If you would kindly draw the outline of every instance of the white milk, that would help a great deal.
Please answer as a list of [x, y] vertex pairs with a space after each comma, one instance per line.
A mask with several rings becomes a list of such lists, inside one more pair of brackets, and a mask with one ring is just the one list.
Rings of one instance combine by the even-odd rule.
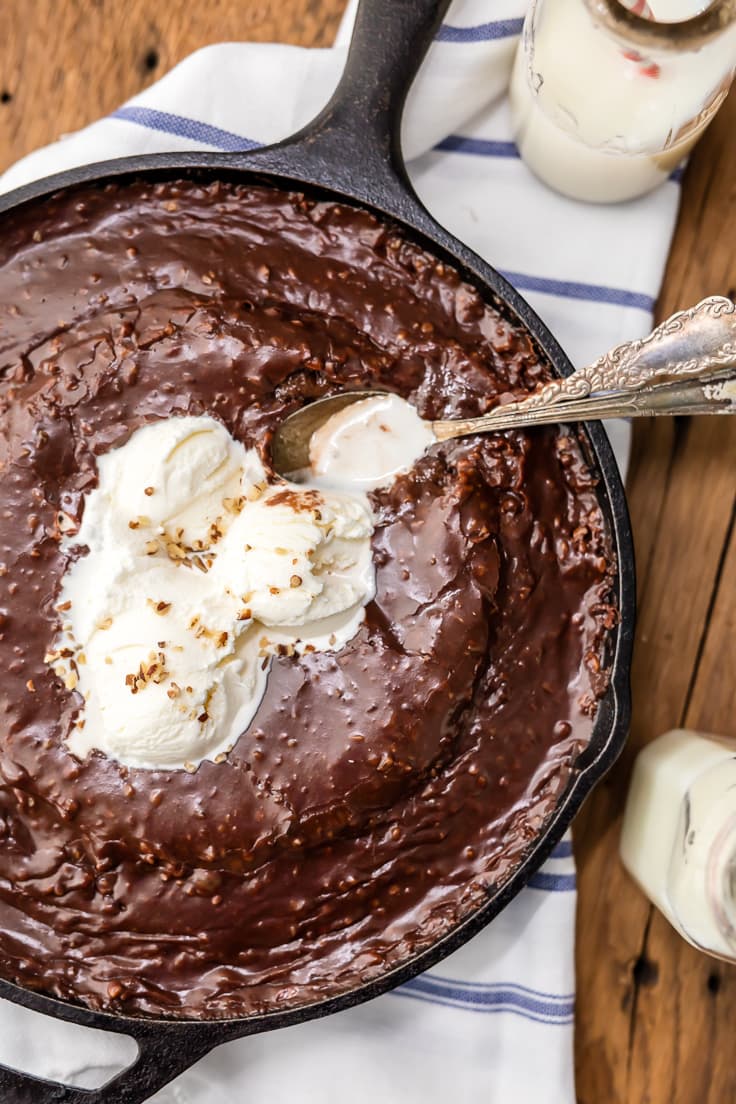
[[685, 730], [673, 730], [653, 742], [638, 756], [631, 782], [621, 838], [621, 858], [641, 888], [686, 940], [700, 949], [718, 957], [736, 961], [736, 741]]
[[[533, 33], [528, 26], [516, 56], [510, 91], [512, 115], [517, 143], [525, 163], [548, 185], [571, 197], [596, 202], [619, 202], [647, 192], [664, 180], [690, 150], [727, 91], [736, 62], [736, 24], [696, 52], [661, 51], [654, 57], [625, 57], [625, 48], [594, 23], [583, 0], [540, 0], [533, 13]], [[696, 13], [693, 0], [656, 0], [652, 5], [656, 19], [671, 22]]]

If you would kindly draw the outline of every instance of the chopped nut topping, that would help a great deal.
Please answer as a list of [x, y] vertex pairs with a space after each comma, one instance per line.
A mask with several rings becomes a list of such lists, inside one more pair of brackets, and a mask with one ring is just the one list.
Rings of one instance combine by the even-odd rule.
[[267, 483], [257, 483], [247, 490], [245, 496], [248, 501], [257, 501], [267, 489], [268, 485]]
[[149, 497], [153, 495], [155, 493], [154, 491], [154, 487], [150, 486], [148, 486], [144, 488], [144, 494]]
[[166, 668], [166, 658], [164, 652], [150, 652], [148, 659], [140, 664], [138, 671], [125, 675], [125, 685], [131, 689], [131, 693], [135, 694], [151, 683], [160, 684], [169, 676], [169, 672]]
[[60, 512], [57, 516], [57, 524], [60, 533], [64, 534], [75, 530], [76, 524], [73, 518], [67, 514]]
[[166, 551], [170, 560], [177, 562], [181, 562], [187, 558], [186, 550], [179, 544], [172, 541], [167, 541], [166, 546]]
[[160, 615], [165, 615], [171, 608], [172, 603], [163, 601], [164, 600], [157, 601], [149, 598], [146, 603], [151, 607]]

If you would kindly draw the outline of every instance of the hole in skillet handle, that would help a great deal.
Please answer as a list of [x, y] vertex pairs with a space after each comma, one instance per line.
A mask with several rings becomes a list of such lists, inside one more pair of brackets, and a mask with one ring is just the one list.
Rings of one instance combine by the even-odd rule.
[[96, 1089], [130, 1066], [137, 1058], [138, 1048], [133, 1038], [126, 1034], [107, 1032], [70, 1020], [58, 1021], [51, 1032], [49, 1023], [42, 1012], [20, 1005], [10, 1005], [0, 998], [0, 1066], [7, 1066], [14, 1070], [23, 1071], [40, 1078], [86, 1089]]
[[[111, 1017], [104, 1017], [104, 1022], [95, 1014], [79, 1007], [64, 1006], [63, 1018], [98, 1028], [103, 1027], [134, 1039], [139, 1052], [133, 1063], [97, 1088], [89, 1089], [55, 1082], [0, 1064], [0, 1101], [4, 1104], [141, 1104], [204, 1056], [215, 1046], [234, 1036], [228, 1023], [183, 1023], [124, 1019], [113, 1026]], [[59, 1002], [54, 1001], [55, 1015], [59, 1014]]]

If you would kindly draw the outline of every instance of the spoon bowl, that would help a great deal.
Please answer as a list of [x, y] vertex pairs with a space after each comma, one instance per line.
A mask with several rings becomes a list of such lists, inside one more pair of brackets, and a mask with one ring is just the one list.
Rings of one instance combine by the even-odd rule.
[[273, 467], [279, 474], [286, 475], [308, 468], [310, 464], [310, 444], [313, 434], [333, 416], [343, 409], [358, 401], [386, 394], [377, 390], [356, 390], [339, 392], [316, 400], [287, 416], [277, 428], [272, 441], [271, 455]]
[[[586, 421], [620, 417], [736, 413], [736, 304], [721, 296], [710, 296], [691, 308], [670, 316], [646, 337], [619, 345], [587, 367], [580, 368], [565, 378], [552, 380], [521, 400], [500, 403], [489, 413], [475, 418], [439, 420], [425, 423], [436, 441], [464, 436], [569, 421]], [[334, 415], [359, 401], [387, 394], [380, 390], [355, 390], [328, 395], [288, 415], [276, 429], [272, 443], [272, 463], [278, 474], [286, 475], [309, 468], [311, 439]]]

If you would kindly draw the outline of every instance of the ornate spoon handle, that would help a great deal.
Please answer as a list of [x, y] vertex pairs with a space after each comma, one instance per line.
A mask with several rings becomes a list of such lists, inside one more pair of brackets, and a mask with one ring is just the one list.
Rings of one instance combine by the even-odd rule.
[[[577, 370], [568, 377], [551, 381], [525, 399], [498, 407], [489, 414], [475, 419], [433, 422], [433, 430], [439, 439], [498, 429], [556, 421], [655, 413], [732, 412], [736, 409], [732, 392], [719, 392], [720, 398], [687, 389], [680, 393], [671, 385], [679, 381], [697, 380], [706, 385], [717, 374], [736, 367], [736, 305], [725, 297], [711, 296], [689, 309], [675, 313], [644, 338], [621, 344], [588, 366]], [[646, 389], [648, 394], [647, 401], [634, 403], [631, 398]], [[700, 402], [698, 410], [684, 410], [682, 402]], [[661, 391], [662, 395], [654, 401], [652, 396]], [[565, 410], [554, 410], [559, 404]]]
[[549, 406], [515, 410], [503, 406], [491, 425], [490, 418], [461, 421], [434, 423], [436, 436], [441, 440], [491, 430], [497, 431], [570, 421], [599, 420], [616, 417], [632, 417], [673, 415], [736, 414], [736, 373], [731, 377], [711, 380], [711, 382], [689, 381], [624, 393], [596, 395]]

